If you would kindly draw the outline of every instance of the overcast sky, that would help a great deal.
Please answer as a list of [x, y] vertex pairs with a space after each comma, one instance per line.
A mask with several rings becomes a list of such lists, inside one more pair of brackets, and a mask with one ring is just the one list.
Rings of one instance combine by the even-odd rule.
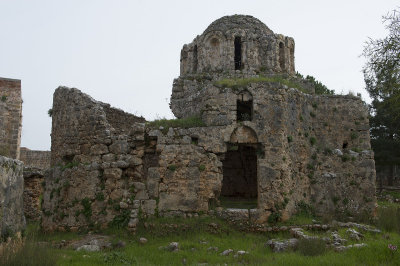
[[159, 117], [173, 118], [168, 106], [173, 81], [179, 74], [180, 49], [204, 31], [211, 22], [225, 15], [240, 14], [251, 15], [259, 19], [275, 32], [293, 37], [296, 43], [295, 58], [296, 70], [305, 75], [312, 75], [338, 93], [361, 92], [364, 100], [369, 101], [364, 85], [361, 71], [364, 61], [360, 55], [367, 37], [377, 38], [384, 37], [387, 33], [382, 23], [382, 16], [400, 5], [400, 1], [384, 0], [336, 1], [275, 1], [264, 0], [256, 1], [245, 0], [155, 1], [90, 0], [38, 1], [0, 0], [0, 77], [22, 79], [23, 116], [22, 145], [31, 149], [46, 150], [50, 149], [51, 118], [46, 114], [52, 105], [52, 93], [60, 85], [78, 88], [94, 98], [131, 113], [142, 115], [149, 120]]

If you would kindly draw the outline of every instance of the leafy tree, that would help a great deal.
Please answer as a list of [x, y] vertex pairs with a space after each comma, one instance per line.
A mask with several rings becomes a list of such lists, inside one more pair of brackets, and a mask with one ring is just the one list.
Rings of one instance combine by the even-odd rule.
[[370, 120], [371, 126], [371, 139], [372, 147], [375, 152], [375, 158], [377, 165], [390, 165], [391, 173], [388, 182], [392, 186], [393, 178], [393, 166], [400, 163], [400, 14], [398, 9], [383, 16], [383, 22], [389, 33], [385, 38], [375, 40], [370, 38], [366, 43], [363, 53], [367, 60], [363, 70], [366, 89], [369, 93], [372, 100], [370, 107], [371, 116]]

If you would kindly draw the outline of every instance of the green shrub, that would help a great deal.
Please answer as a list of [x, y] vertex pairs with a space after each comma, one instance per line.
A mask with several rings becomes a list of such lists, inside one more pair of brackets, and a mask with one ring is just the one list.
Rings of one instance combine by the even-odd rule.
[[310, 137], [310, 143], [311, 145], [315, 145], [316, 143], [316, 138], [314, 137]]
[[293, 138], [290, 134], [287, 138], [287, 139], [290, 144], [293, 140]]
[[117, 228], [123, 228], [127, 227], [128, 224], [130, 219], [130, 212], [129, 210], [125, 210], [119, 215], [115, 216], [113, 220], [109, 223], [110, 227]]
[[53, 113], [53, 109], [51, 107], [48, 111], [48, 116], [51, 117], [52, 117]]
[[104, 201], [105, 199], [105, 197], [103, 193], [102, 192], [98, 192], [97, 194], [96, 192], [96, 200], [99, 201]]
[[310, 112], [310, 116], [314, 118], [315, 116], [316, 118], [316, 114], [314, 112]]
[[68, 163], [62, 166], [61, 165], [61, 170], [64, 171], [66, 169], [72, 168], [77, 166], [80, 164], [77, 162], [68, 162]]
[[313, 216], [315, 215], [315, 211], [313, 207], [305, 202], [306, 201], [301, 200], [296, 204], [297, 206], [297, 214], [301, 214], [307, 216]]
[[343, 163], [344, 162], [345, 162], [350, 160], [350, 156], [347, 154], [343, 154], [341, 158]]
[[89, 199], [87, 198], [85, 198], [81, 200], [81, 204], [83, 207], [82, 214], [84, 214], [84, 215], [87, 219], [91, 219], [90, 218], [92, 214], [91, 203]]
[[300, 253], [301, 254], [305, 256], [316, 256], [324, 254], [327, 251], [326, 244], [323, 240], [318, 238], [314, 239], [313, 238], [307, 239], [304, 238], [300, 239], [297, 245], [297, 249]]
[[337, 204], [340, 199], [338, 196], [334, 196], [333, 195], [332, 200], [335, 206]]
[[271, 224], [276, 224], [279, 220], [280, 222], [281, 217], [281, 213], [279, 212], [274, 212], [270, 214], [268, 218], [268, 223]]
[[313, 102], [312, 105], [313, 108], [316, 109], [317, 109], [317, 105], [318, 106], [316, 102]]
[[351, 135], [351, 139], [354, 140], [358, 138], [358, 134], [356, 132], [352, 132]]
[[173, 164], [172, 164], [168, 166], [168, 169], [171, 171], [175, 171], [177, 168], [177, 166]]
[[3, 102], [5, 102], [7, 100], [7, 96], [6, 95], [2, 95], [1, 100]]
[[205, 166], [203, 165], [199, 165], [198, 168], [200, 172], [203, 172], [205, 170]]

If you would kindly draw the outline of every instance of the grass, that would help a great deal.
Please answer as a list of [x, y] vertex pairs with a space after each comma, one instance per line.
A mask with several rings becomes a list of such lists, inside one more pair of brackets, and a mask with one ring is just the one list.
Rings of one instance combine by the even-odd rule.
[[234, 90], [244, 88], [248, 86], [249, 84], [254, 83], [259, 83], [274, 82], [282, 84], [287, 86], [290, 88], [295, 88], [302, 92], [307, 93], [307, 90], [306, 90], [298, 83], [290, 80], [282, 76], [276, 75], [277, 76], [272, 76], [268, 77], [264, 76], [245, 78], [222, 79], [215, 82], [215, 85], [219, 87], [226, 87], [234, 89]]
[[[56, 249], [47, 244], [46, 249], [40, 249], [44, 245], [30, 245], [19, 253], [18, 264], [7, 264], [0, 260], [0, 265], [54, 265], [55, 260], [57, 265], [182, 265], [184, 261], [188, 265], [196, 265], [202, 263], [208, 263], [208, 265], [308, 265], [400, 265], [400, 251], [392, 252], [387, 248], [389, 244], [400, 246], [400, 235], [396, 231], [386, 230], [381, 234], [363, 232], [365, 238], [361, 242], [366, 243], [367, 247], [351, 249], [341, 253], [336, 252], [329, 248], [325, 249], [323, 244], [319, 241], [301, 241], [296, 250], [279, 253], [274, 253], [264, 244], [270, 239], [282, 239], [291, 237], [288, 232], [251, 233], [242, 231], [239, 227], [228, 224], [224, 221], [216, 218], [202, 216], [198, 218], [173, 218], [161, 217], [142, 220], [135, 235], [121, 229], [111, 228], [97, 233], [110, 236], [112, 242], [123, 241], [127, 244], [122, 248], [114, 248], [98, 252], [75, 251], [70, 249]], [[40, 231], [38, 224], [29, 224], [26, 233], [27, 240], [41, 242], [56, 243], [62, 240], [82, 239], [83, 234], [68, 232], [44, 233]], [[302, 203], [300, 213], [294, 217], [289, 224], [310, 224], [313, 217], [308, 206]], [[228, 256], [220, 256], [221, 252], [229, 248], [233, 249], [235, 255], [238, 250], [248, 251], [246, 255], [236, 257], [232, 254]], [[166, 247], [171, 242], [179, 242], [179, 252], [171, 252], [160, 247]], [[346, 228], [339, 228], [338, 233], [343, 237], [349, 240], [347, 244], [361, 243], [347, 237]], [[306, 234], [322, 237], [329, 236], [331, 232], [317, 231], [305, 231]], [[148, 243], [142, 245], [137, 242], [140, 237], [148, 238]], [[379, 212], [379, 219], [386, 219], [385, 213]], [[208, 250], [209, 247], [218, 247], [218, 251]], [[37, 255], [32, 255], [31, 250], [35, 250]], [[280, 223], [277, 225], [285, 225], [288, 223]], [[49, 260], [52, 264], [46, 264]]]
[[396, 232], [400, 234], [400, 207], [396, 206], [384, 206], [386, 207], [379, 208], [378, 212], [379, 216], [378, 214], [377, 226], [383, 230], [391, 232]]
[[170, 127], [175, 128], [186, 128], [201, 127], [206, 125], [204, 123], [199, 116], [193, 116], [193, 117], [189, 117], [180, 119], [164, 119], [166, 118], [157, 119], [153, 121], [147, 123], [148, 126], [153, 128], [157, 128], [163, 127], [166, 132]]
[[297, 246], [297, 250], [298, 250], [300, 254], [307, 256], [316, 256], [324, 254], [327, 250], [325, 242], [321, 239], [300, 239]]

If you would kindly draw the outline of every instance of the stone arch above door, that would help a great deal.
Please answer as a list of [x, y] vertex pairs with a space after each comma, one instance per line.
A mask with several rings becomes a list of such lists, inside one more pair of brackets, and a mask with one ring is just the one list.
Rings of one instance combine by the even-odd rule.
[[247, 126], [240, 126], [236, 128], [231, 135], [229, 143], [233, 143], [250, 144], [254, 144], [258, 143], [258, 140], [256, 132], [251, 128]]

